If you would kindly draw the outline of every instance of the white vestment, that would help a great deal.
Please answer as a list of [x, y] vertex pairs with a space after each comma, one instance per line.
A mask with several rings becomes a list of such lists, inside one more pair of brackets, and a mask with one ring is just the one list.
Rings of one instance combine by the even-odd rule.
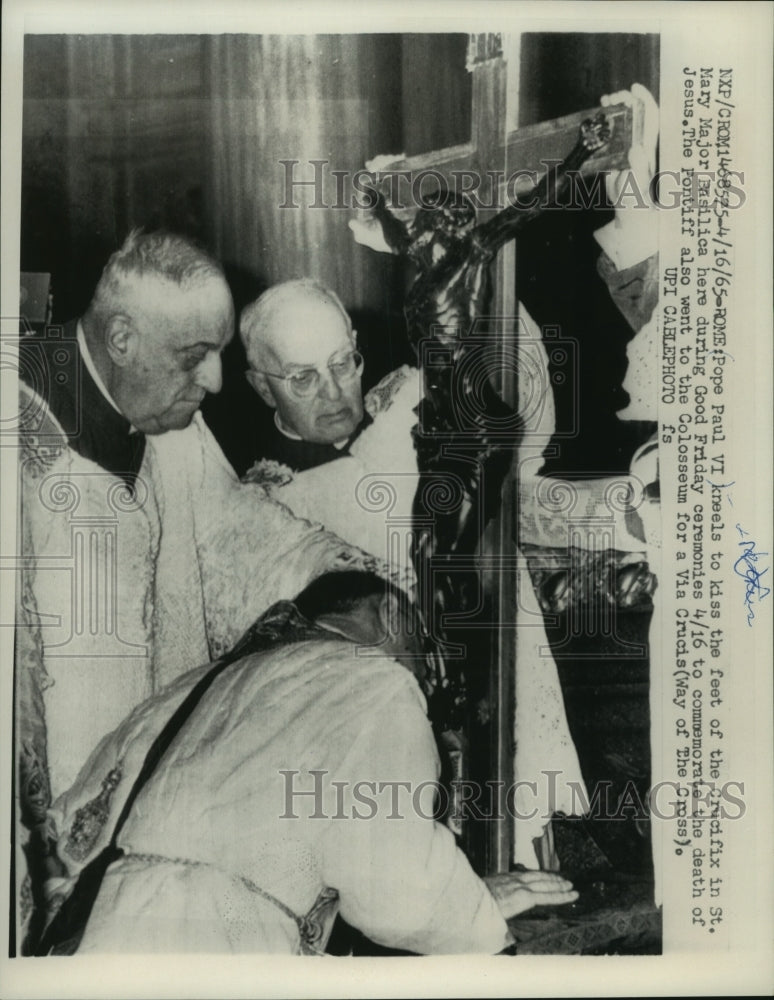
[[[473, 872], [450, 831], [430, 818], [440, 763], [423, 696], [412, 674], [392, 660], [334, 637], [294, 643], [246, 657], [226, 669], [209, 688], [133, 806], [118, 842], [127, 854], [106, 875], [79, 952], [298, 952], [299, 936], [295, 922], [263, 892], [302, 917], [325, 887], [338, 890], [342, 916], [374, 941], [385, 946], [422, 953], [499, 952], [508, 942], [506, 923], [488, 889]], [[55, 806], [60, 855], [73, 873], [107, 843], [122, 805], [150, 744], [206, 667], [196, 669], [138, 708], [94, 753], [71, 790]], [[79, 848], [86, 804], [105, 800], [106, 780], [112, 771], [113, 789], [99, 837], [86, 855]]]
[[256, 486], [240, 484], [198, 412], [189, 428], [148, 437], [134, 497], [124, 482], [72, 450], [44, 402], [22, 385], [20, 471], [21, 576], [17, 617], [17, 696], [21, 768], [49, 774], [52, 798], [68, 788], [96, 743], [145, 698], [193, 665], [212, 661], [233, 645], [259, 614], [278, 599], [294, 597], [311, 580], [328, 570], [372, 567], [373, 562], [319, 527], [297, 519]]

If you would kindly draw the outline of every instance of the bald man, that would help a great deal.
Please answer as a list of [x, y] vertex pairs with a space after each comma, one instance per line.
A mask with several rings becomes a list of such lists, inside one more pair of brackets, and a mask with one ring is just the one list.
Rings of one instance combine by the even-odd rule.
[[364, 410], [361, 382], [364, 361], [356, 346], [356, 335], [348, 315], [337, 295], [313, 279], [296, 279], [273, 286], [242, 312], [240, 327], [249, 365], [246, 376], [251, 386], [274, 412], [274, 422], [268, 434], [261, 437], [260, 450], [254, 457], [278, 461], [297, 472], [316, 467], [347, 454], [350, 445], [363, 428], [372, 422]]

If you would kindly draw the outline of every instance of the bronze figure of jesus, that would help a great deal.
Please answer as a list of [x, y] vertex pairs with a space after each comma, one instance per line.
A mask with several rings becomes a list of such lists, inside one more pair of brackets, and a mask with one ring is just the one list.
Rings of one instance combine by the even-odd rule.
[[[392, 214], [380, 189], [372, 188], [372, 213], [367, 219], [349, 223], [358, 243], [405, 257], [416, 270], [404, 304], [408, 337], [423, 373], [424, 391], [413, 433], [420, 478], [414, 501], [414, 547], [412, 556], [421, 591], [419, 596], [435, 638], [443, 640], [443, 629], [438, 627], [444, 612], [464, 612], [476, 607], [480, 595], [477, 574], [454, 569], [455, 559], [473, 555], [485, 526], [498, 510], [502, 485], [509, 470], [520, 435], [521, 420], [490, 383], [474, 384], [475, 365], [464, 364], [471, 345], [469, 337], [477, 320], [487, 317], [492, 293], [490, 267], [499, 250], [560, 197], [567, 184], [567, 175], [608, 142], [611, 132], [602, 112], [582, 124], [577, 144], [559, 166], [546, 172], [536, 187], [485, 222], [477, 223], [475, 208], [467, 196], [441, 188], [425, 199], [409, 225]], [[493, 429], [505, 427], [510, 433], [493, 433]]]

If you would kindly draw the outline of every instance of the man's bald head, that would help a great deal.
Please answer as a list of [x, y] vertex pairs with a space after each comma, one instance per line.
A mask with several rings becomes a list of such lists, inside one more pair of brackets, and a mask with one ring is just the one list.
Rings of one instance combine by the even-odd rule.
[[[246, 375], [251, 385], [267, 405], [276, 409], [281, 429], [310, 442], [337, 443], [350, 437], [363, 419], [363, 404], [360, 383], [361, 361], [355, 369], [350, 363], [356, 347], [355, 333], [346, 310], [336, 294], [315, 280], [305, 278], [285, 282], [271, 288], [243, 311], [240, 321], [240, 330], [250, 367]], [[310, 374], [315, 389], [301, 395], [288, 375]]]
[[247, 357], [252, 369], [261, 370], [276, 360], [277, 346], [281, 344], [290, 322], [300, 318], [331, 312], [340, 320], [350, 340], [354, 342], [351, 320], [341, 301], [335, 292], [314, 279], [302, 278], [283, 282], [270, 288], [243, 310], [240, 320], [240, 334], [244, 344]]

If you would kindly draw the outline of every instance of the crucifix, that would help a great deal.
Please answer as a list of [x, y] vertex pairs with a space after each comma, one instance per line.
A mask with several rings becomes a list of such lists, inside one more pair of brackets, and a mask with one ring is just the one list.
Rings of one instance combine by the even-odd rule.
[[[521, 129], [515, 128], [514, 94], [500, 35], [470, 37], [467, 66], [472, 74], [472, 137], [467, 143], [379, 164], [408, 178], [429, 174], [446, 188], [423, 202], [411, 222], [388, 208], [380, 192], [373, 215], [388, 248], [411, 259], [418, 271], [405, 301], [409, 335], [424, 374], [425, 389], [415, 439], [421, 473], [414, 518], [415, 558], [421, 604], [447, 657], [446, 679], [453, 703], [445, 707], [448, 729], [461, 729], [456, 778], [513, 783], [516, 642], [514, 615], [518, 595], [512, 460], [520, 440], [515, 367], [503, 363], [517, 310], [512, 236], [536, 212], [525, 199], [516, 208], [503, 209], [524, 193], [551, 205], [564, 169], [586, 177], [625, 166], [631, 139], [631, 118], [626, 107], [608, 108], [603, 118], [592, 109]], [[462, 831], [468, 853], [486, 873], [507, 870], [510, 865], [514, 818], [497, 809], [482, 833], [468, 826]], [[454, 491], [454, 482], [461, 484], [457, 515], [434, 513], [424, 496], [434, 484]], [[481, 405], [466, 427], [462, 411], [475, 396]], [[465, 387], [455, 380], [472, 355], [474, 359]], [[486, 353], [475, 360], [478, 333]], [[476, 674], [475, 695], [465, 683]], [[478, 198], [478, 216], [470, 205], [473, 193]], [[482, 383], [476, 393], [470, 380]], [[527, 189], [517, 183], [528, 177]]]

